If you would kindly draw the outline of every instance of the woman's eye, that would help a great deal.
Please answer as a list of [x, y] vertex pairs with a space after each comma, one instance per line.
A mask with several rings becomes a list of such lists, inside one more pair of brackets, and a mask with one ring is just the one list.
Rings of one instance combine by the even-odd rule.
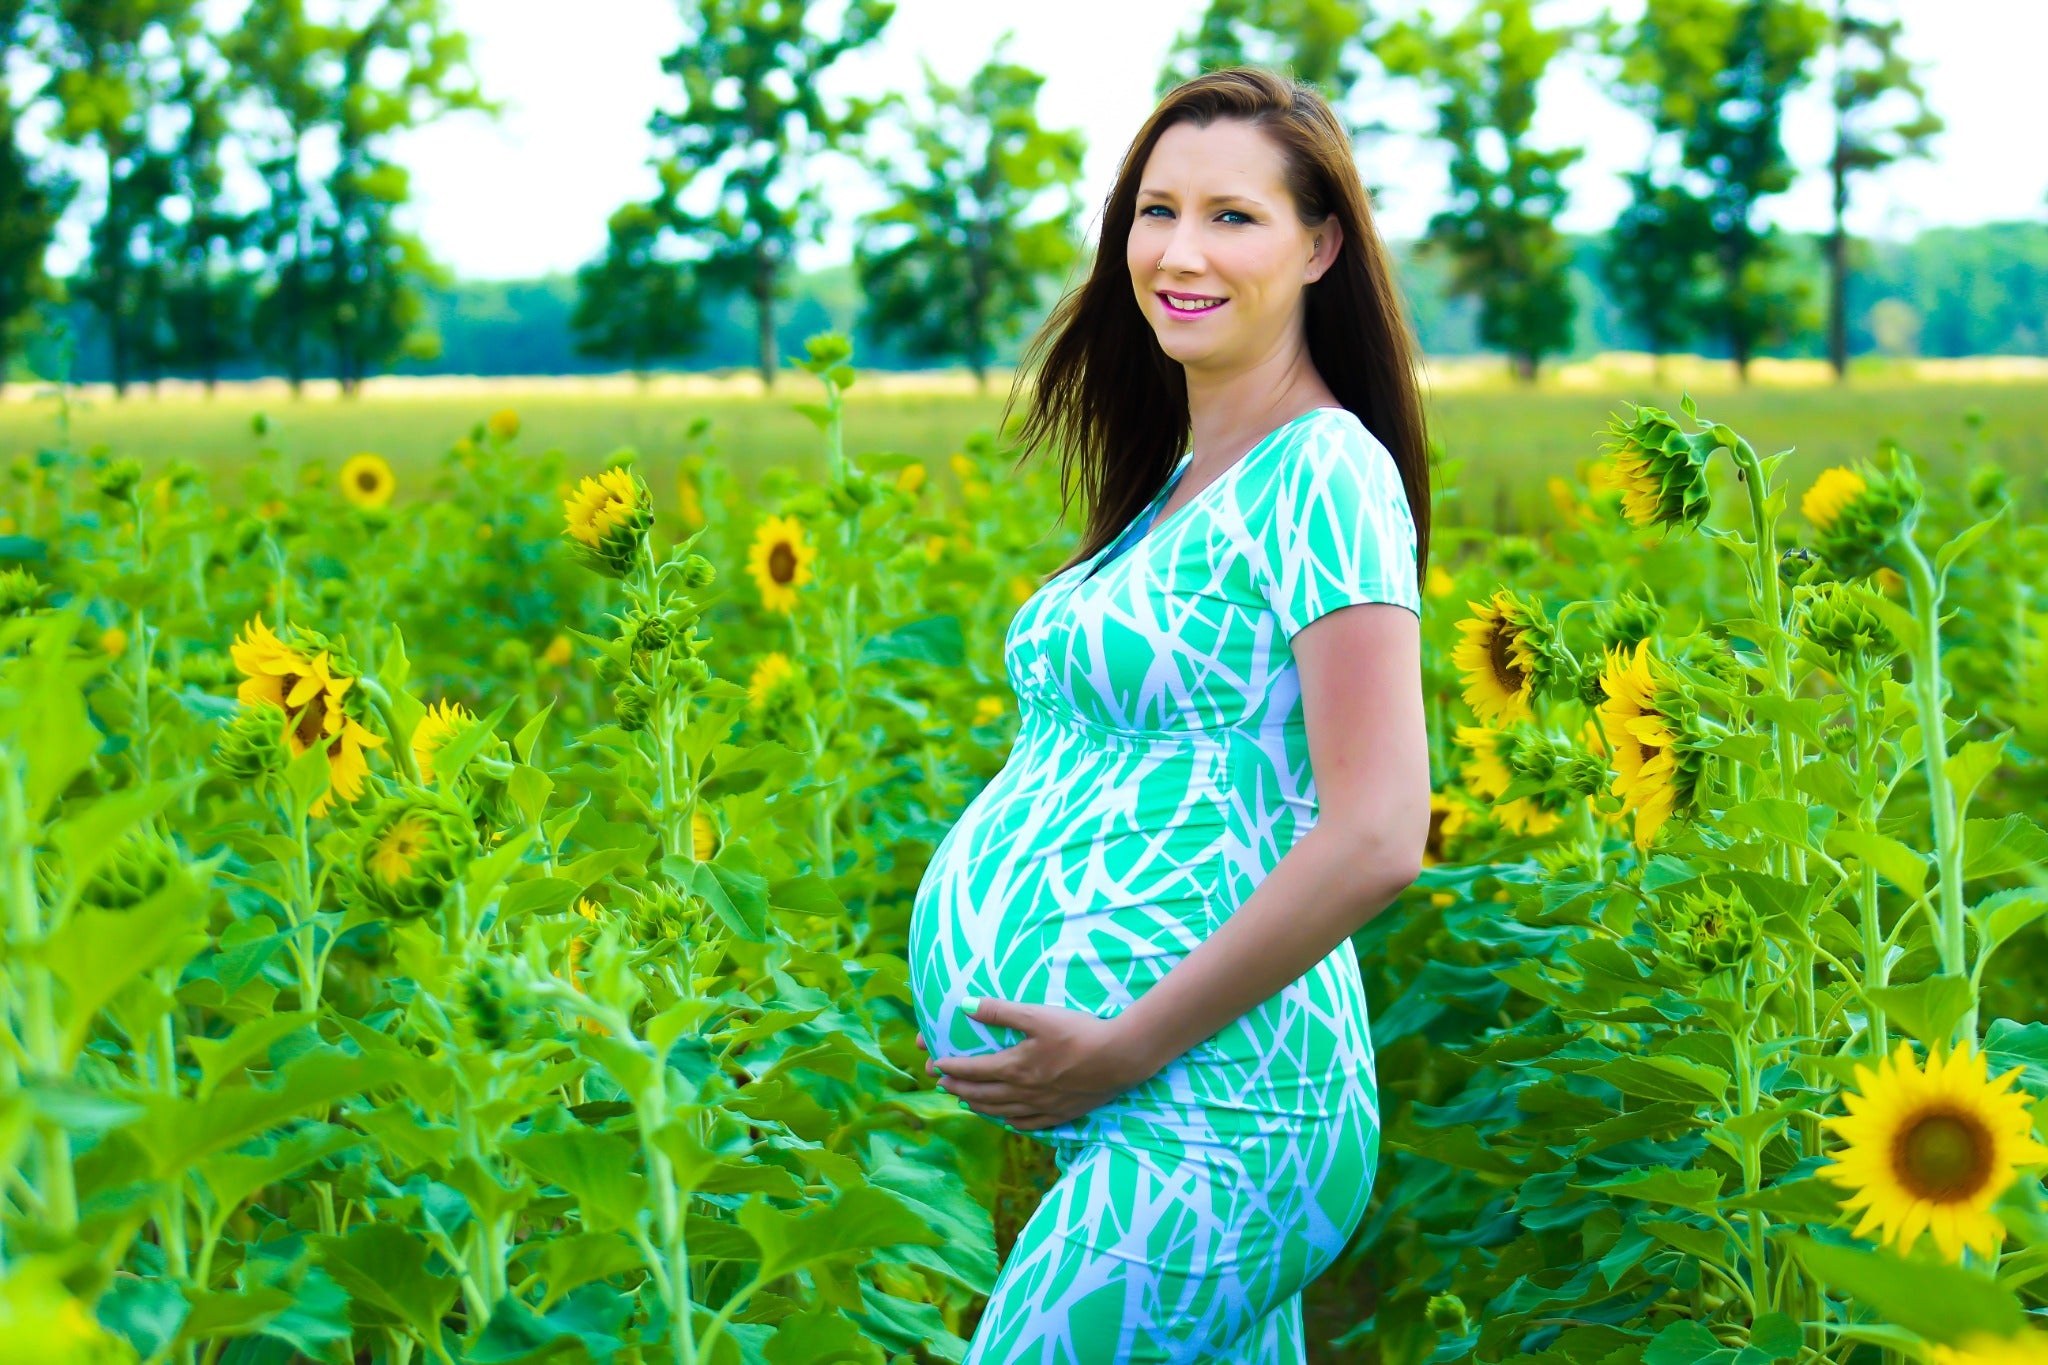
[[1240, 211], [1232, 210], [1227, 210], [1223, 213], [1228, 216], [1232, 216], [1247, 223], [1253, 221], [1250, 217]]
[[1147, 216], [1152, 214], [1156, 210], [1160, 212], [1171, 212], [1163, 205], [1150, 205], [1140, 210], [1140, 216]]

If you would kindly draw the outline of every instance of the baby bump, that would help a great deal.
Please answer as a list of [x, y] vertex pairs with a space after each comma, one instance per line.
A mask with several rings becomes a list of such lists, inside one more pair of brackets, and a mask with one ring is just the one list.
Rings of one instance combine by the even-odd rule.
[[989, 1029], [958, 1016], [957, 1004], [966, 997], [989, 997], [1084, 1010], [1105, 1018], [1121, 1011], [1209, 936], [1215, 925], [1209, 894], [1190, 870], [1199, 860], [1184, 860], [1170, 846], [1218, 833], [1187, 825], [1167, 839], [1134, 831], [1045, 829], [1024, 803], [1003, 807], [990, 803], [963, 816], [941, 845], [914, 901], [909, 940], [911, 983], [921, 1028], [936, 1053], [988, 1050]]

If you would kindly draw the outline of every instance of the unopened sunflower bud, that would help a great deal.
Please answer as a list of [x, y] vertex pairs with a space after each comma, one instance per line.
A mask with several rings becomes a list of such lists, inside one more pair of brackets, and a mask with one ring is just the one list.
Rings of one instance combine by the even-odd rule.
[[0, 617], [27, 615], [39, 609], [49, 590], [48, 586], [27, 570], [21, 569], [0, 570]]
[[1466, 1307], [1457, 1295], [1450, 1293], [1438, 1293], [1429, 1299], [1426, 1306], [1426, 1315], [1429, 1325], [1436, 1330], [1462, 1336], [1470, 1333]]
[[1855, 747], [1856, 733], [1852, 726], [1835, 726], [1824, 730], [1821, 736], [1824, 746], [1829, 752], [1839, 755], [1845, 754]]
[[1820, 584], [1808, 601], [1804, 621], [1805, 634], [1817, 647], [1834, 658], [1839, 667], [1860, 661], [1878, 666], [1899, 654], [1901, 645], [1888, 625], [1868, 605], [1858, 590], [1839, 583]]
[[1593, 630], [1604, 652], [1618, 647], [1632, 649], [1638, 641], [1654, 637], [1662, 622], [1662, 611], [1649, 587], [1623, 589], [1614, 600], [1602, 603], [1596, 613]]
[[493, 1050], [510, 1049], [521, 1030], [523, 1018], [516, 986], [503, 964], [494, 959], [485, 959], [463, 974], [457, 985], [457, 1000], [463, 1010], [462, 1030], [480, 1046]]
[[1755, 952], [1762, 939], [1761, 923], [1748, 901], [1738, 893], [1709, 891], [1681, 897], [1669, 911], [1658, 931], [1670, 947], [1696, 969], [1707, 974], [1736, 967]]
[[128, 500], [142, 475], [141, 465], [133, 459], [123, 459], [110, 462], [97, 472], [95, 479], [96, 487], [104, 496], [118, 500]]
[[2003, 466], [1983, 462], [1971, 470], [1966, 492], [1971, 505], [1979, 514], [1988, 514], [2009, 501], [2008, 474]]
[[685, 588], [696, 588], [708, 585], [716, 579], [716, 568], [712, 561], [700, 554], [692, 553], [684, 558], [680, 572]]
[[666, 649], [673, 637], [670, 622], [662, 616], [635, 611], [628, 619], [621, 634], [635, 652], [654, 653]]
[[82, 905], [104, 911], [128, 911], [162, 891], [180, 871], [184, 860], [175, 845], [154, 830], [144, 826], [123, 836], [109, 858], [79, 892]]
[[700, 688], [709, 682], [711, 677], [710, 669], [699, 657], [686, 657], [677, 661], [674, 666], [674, 675], [688, 688]]
[[281, 706], [271, 702], [242, 703], [235, 717], [221, 726], [209, 758], [211, 766], [223, 775], [247, 782], [253, 782], [284, 770], [292, 757], [286, 736], [289, 719]]
[[1542, 561], [1543, 553], [1541, 547], [1531, 538], [1516, 533], [1498, 536], [1493, 545], [1493, 561], [1500, 575], [1505, 578], [1513, 579], [1525, 576]]
[[628, 731], [637, 731], [645, 729], [651, 717], [655, 696], [653, 690], [645, 684], [635, 681], [628, 681], [615, 688], [613, 694], [619, 727]]
[[1786, 550], [1780, 555], [1777, 565], [1778, 576], [1781, 582], [1794, 586], [1812, 582], [1824, 571], [1824, 563], [1812, 551], [1796, 546]]

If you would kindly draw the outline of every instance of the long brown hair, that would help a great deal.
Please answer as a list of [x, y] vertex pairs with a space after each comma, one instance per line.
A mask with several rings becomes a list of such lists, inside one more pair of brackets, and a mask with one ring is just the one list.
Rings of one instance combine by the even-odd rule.
[[1138, 181], [1158, 138], [1167, 127], [1184, 120], [1203, 128], [1219, 118], [1244, 119], [1273, 139], [1286, 157], [1286, 183], [1300, 220], [1312, 228], [1336, 214], [1343, 238], [1333, 265], [1305, 290], [1305, 329], [1310, 360], [1335, 397], [1389, 450], [1398, 464], [1417, 533], [1417, 572], [1425, 574], [1431, 523], [1427, 436], [1404, 309], [1344, 129], [1324, 99], [1311, 87], [1260, 67], [1242, 66], [1205, 73], [1171, 90], [1142, 126], [1124, 158], [1105, 203], [1094, 265], [1085, 283], [1062, 298], [1028, 347], [1004, 409], [1005, 426], [1027, 371], [1037, 371], [1028, 413], [1017, 435], [1021, 460], [1046, 443], [1059, 452], [1063, 518], [1078, 483], [1090, 510], [1080, 545], [1061, 571], [1086, 560], [1106, 546], [1162, 488], [1192, 434], [1184, 370], [1164, 352], [1134, 296], [1124, 249], [1133, 222]]

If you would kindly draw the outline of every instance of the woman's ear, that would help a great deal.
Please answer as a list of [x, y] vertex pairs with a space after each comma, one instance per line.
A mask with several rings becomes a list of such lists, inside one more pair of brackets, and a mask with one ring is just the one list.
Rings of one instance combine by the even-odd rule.
[[1306, 281], [1312, 283], [1321, 278], [1334, 262], [1342, 243], [1343, 233], [1340, 221], [1335, 214], [1331, 214], [1323, 223], [1313, 230], [1312, 237], [1314, 245], [1306, 273]]

